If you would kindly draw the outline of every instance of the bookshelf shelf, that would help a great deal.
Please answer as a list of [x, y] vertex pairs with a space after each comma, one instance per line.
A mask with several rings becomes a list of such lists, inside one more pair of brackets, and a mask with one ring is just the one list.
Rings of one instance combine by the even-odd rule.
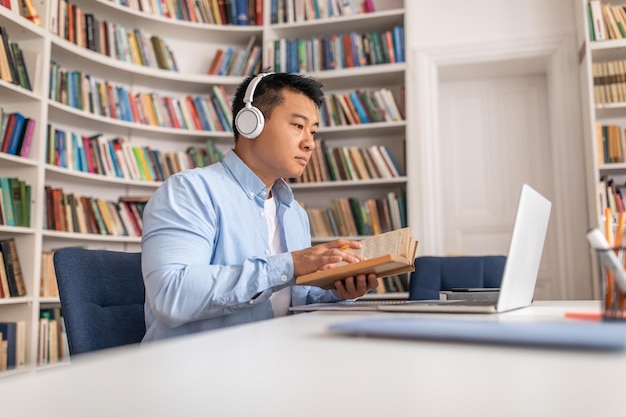
[[124, 236], [104, 235], [92, 234], [74, 233], [45, 230], [42, 233], [43, 237], [50, 238], [77, 241], [103, 242], [126, 243], [140, 243], [141, 239], [140, 237]]
[[37, 94], [16, 85], [8, 83], [5, 81], [0, 80], [0, 92], [4, 98], [9, 99], [13, 101], [23, 101], [25, 100], [40, 101], [41, 99]]
[[217, 140], [232, 140], [232, 132], [207, 131], [180, 129], [148, 125], [124, 121], [93, 114], [82, 110], [73, 108], [64, 104], [49, 100], [48, 102], [50, 119], [62, 119], [81, 129], [90, 129], [93, 131], [106, 130], [110, 131], [114, 134], [124, 135], [149, 134], [155, 139], [168, 140], [172, 141], [172, 137], [184, 137], [194, 141], [201, 140], [205, 140], [209, 138]]
[[37, 232], [36, 231], [33, 227], [12, 226], [0, 225], [0, 233], [5, 234], [12, 234], [19, 235], [17, 234], [26, 235], [33, 235]]
[[408, 181], [406, 177], [396, 177], [398, 178], [382, 179], [356, 180], [344, 181], [308, 182], [310, 183], [290, 183], [291, 188], [296, 190], [332, 189], [337, 188], [344, 189], [355, 188], [384, 187], [390, 185], [404, 184]]
[[12, 298], [4, 299], [0, 299], [0, 305], [3, 306], [11, 305], [13, 306], [27, 303], [32, 302], [33, 297], [10, 297]]
[[86, 183], [99, 182], [117, 185], [126, 185], [136, 187], [142, 187], [147, 189], [147, 191], [156, 189], [161, 183], [160, 181], [154, 181], [152, 182], [148, 181], [132, 180], [96, 174], [80, 172], [50, 165], [46, 165], [47, 178], [54, 178], [55, 176], [62, 177], [70, 177], [69, 180], [76, 181], [81, 181]]
[[405, 12], [403, 8], [387, 10], [377, 12], [343, 16], [332, 18], [323, 18], [291, 23], [277, 23], [271, 25], [271, 29], [284, 36], [288, 36], [292, 34], [299, 36], [308, 35], [307, 29], [311, 29], [311, 33], [315, 34], [319, 32], [319, 28], [327, 28], [334, 31], [339, 27], [344, 31], [360, 30], [366, 25], [372, 25], [376, 27], [383, 27], [395, 24], [402, 24], [404, 20], [404, 14]]
[[23, 167], [35, 167], [38, 165], [38, 161], [35, 161], [31, 159], [22, 157], [20, 156], [16, 156], [4, 153], [0, 153], [0, 161], [2, 161], [2, 164], [8, 167], [18, 168]]

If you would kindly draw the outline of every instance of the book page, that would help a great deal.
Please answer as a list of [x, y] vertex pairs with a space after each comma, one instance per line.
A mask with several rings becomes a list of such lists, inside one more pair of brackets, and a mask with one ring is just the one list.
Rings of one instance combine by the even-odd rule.
[[409, 249], [411, 238], [409, 228], [404, 228], [369, 237], [360, 241], [363, 247], [359, 250], [354, 250], [354, 252], [358, 253], [369, 259], [381, 256], [387, 254], [396, 254], [407, 258], [409, 254]]

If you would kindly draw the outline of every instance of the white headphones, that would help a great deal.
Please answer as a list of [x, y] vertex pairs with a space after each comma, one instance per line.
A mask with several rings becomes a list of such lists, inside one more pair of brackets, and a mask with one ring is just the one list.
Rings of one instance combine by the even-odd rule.
[[254, 92], [259, 83], [264, 77], [274, 73], [260, 73], [249, 83], [243, 101], [245, 103], [245, 107], [238, 112], [235, 118], [235, 124], [238, 131], [243, 137], [250, 139], [254, 139], [261, 134], [264, 127], [264, 116], [260, 110], [252, 105]]

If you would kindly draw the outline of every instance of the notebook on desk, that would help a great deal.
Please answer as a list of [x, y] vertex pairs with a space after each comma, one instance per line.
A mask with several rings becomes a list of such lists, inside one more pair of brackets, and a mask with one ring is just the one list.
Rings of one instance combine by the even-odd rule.
[[437, 313], [498, 313], [529, 306], [532, 301], [536, 283], [551, 211], [551, 202], [528, 185], [524, 184], [521, 192], [508, 253], [502, 278], [499, 294], [496, 300], [460, 300], [420, 302], [408, 301], [404, 303], [395, 305], [383, 305], [376, 307], [383, 311]]
[[377, 311], [418, 312], [435, 313], [439, 312], [466, 313], [496, 313], [528, 306], [532, 301], [551, 210], [551, 202], [528, 185], [524, 184], [520, 196], [512, 235], [498, 298], [494, 300], [485, 301], [477, 300], [451, 300], [447, 301], [417, 300], [405, 300], [354, 300], [335, 303], [320, 303], [291, 307], [289, 311]]

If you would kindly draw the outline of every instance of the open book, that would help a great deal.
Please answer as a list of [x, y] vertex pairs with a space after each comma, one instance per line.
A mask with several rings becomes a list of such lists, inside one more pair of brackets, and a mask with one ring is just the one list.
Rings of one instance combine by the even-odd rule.
[[296, 284], [317, 286], [326, 289], [333, 288], [335, 281], [348, 277], [363, 274], [375, 273], [379, 278], [413, 271], [415, 258], [418, 242], [412, 238], [409, 228], [403, 228], [366, 238], [360, 241], [362, 248], [358, 250], [349, 249], [367, 258], [366, 260], [356, 263], [342, 263], [333, 268], [314, 272], [296, 277]]

